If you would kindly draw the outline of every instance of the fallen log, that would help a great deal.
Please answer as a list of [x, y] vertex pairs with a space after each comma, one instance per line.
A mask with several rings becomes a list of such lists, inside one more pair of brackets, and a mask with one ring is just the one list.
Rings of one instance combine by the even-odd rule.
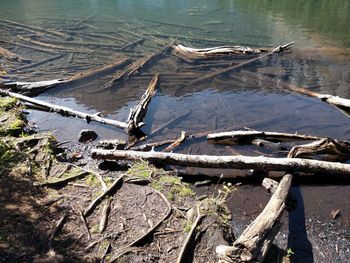
[[209, 48], [202, 48], [204, 49], [197, 48], [193, 48], [187, 47], [179, 44], [172, 47], [175, 53], [175, 55], [189, 59], [199, 59], [214, 58], [226, 56], [233, 56], [239, 54], [261, 54], [262, 52], [266, 52], [269, 50], [265, 49], [259, 49], [257, 48], [253, 49], [249, 47], [235, 46], [221, 46]]
[[289, 43], [282, 46], [279, 46], [267, 53], [251, 59], [224, 69], [221, 69], [211, 73], [205, 75], [190, 82], [190, 85], [192, 85], [200, 83], [218, 76], [227, 73], [231, 71], [242, 67], [250, 64], [254, 62], [269, 56], [275, 53], [278, 53], [286, 49], [294, 43], [292, 42]]
[[147, 89], [141, 98], [141, 99], [137, 105], [131, 110], [130, 114], [126, 123], [127, 124], [126, 131], [129, 134], [133, 134], [142, 127], [145, 123], [141, 122], [146, 114], [147, 110], [147, 108], [150, 102], [156, 91], [156, 90], [158, 83], [159, 78], [159, 74], [156, 74], [152, 79]]
[[251, 141], [255, 139], [278, 140], [318, 140], [322, 139], [321, 137], [306, 135], [275, 132], [262, 131], [248, 130], [236, 130], [238, 131], [233, 131], [207, 134], [208, 141], [219, 143], [226, 143], [232, 141], [236, 142]]
[[313, 142], [307, 144], [294, 146], [289, 152], [287, 157], [290, 158], [294, 158], [302, 155], [325, 154], [337, 155], [342, 156], [346, 158], [350, 158], [350, 144], [347, 142], [340, 141], [329, 138], [326, 138]]
[[67, 54], [59, 54], [54, 56], [43, 60], [33, 63], [23, 66], [17, 68], [13, 70], [10, 70], [9, 73], [13, 73], [24, 70], [25, 69], [33, 68], [41, 65], [52, 61], [55, 60], [60, 59], [66, 55]]
[[118, 74], [108, 82], [105, 84], [104, 89], [107, 89], [112, 87], [115, 83], [127, 80], [130, 76], [137, 72], [141, 73], [140, 72], [143, 68], [151, 63], [155, 60], [157, 59], [171, 47], [174, 44], [172, 43], [164, 47], [160, 50], [144, 58], [142, 58], [138, 60], [133, 63], [126, 69], [120, 73]]
[[115, 120], [104, 118], [99, 116], [95, 114], [90, 114], [79, 111], [77, 111], [67, 107], [56, 105], [46, 102], [41, 101], [27, 96], [12, 92], [8, 91], [9, 90], [0, 89], [0, 95], [14, 97], [20, 100], [44, 107], [48, 109], [52, 112], [55, 112], [60, 114], [63, 116], [70, 116], [77, 117], [83, 119], [84, 119], [89, 123], [92, 121], [124, 129], [126, 128], [126, 123]]
[[292, 175], [286, 174], [282, 179], [270, 200], [264, 209], [259, 215], [244, 231], [233, 244], [232, 246], [221, 245], [216, 248], [216, 252], [219, 258], [219, 263], [238, 262], [263, 262], [264, 259], [281, 225], [280, 220], [284, 210], [287, 196], [291, 185]]
[[2, 47], [0, 47], [0, 56], [2, 56], [11, 61], [16, 61], [20, 62], [29, 63], [32, 61], [29, 59], [24, 58]]
[[59, 84], [66, 83], [66, 79], [56, 79], [52, 80], [41, 81], [31, 82], [11, 82], [5, 83], [3, 88], [7, 88], [12, 90], [13, 91], [32, 96], [37, 95], [44, 91], [56, 86]]
[[131, 150], [138, 151], [149, 151], [156, 147], [158, 147], [163, 146], [167, 144], [171, 144], [175, 142], [177, 140], [175, 139], [168, 139], [170, 140], [166, 140], [154, 142], [149, 143], [138, 146], [136, 146], [130, 147]]
[[251, 169], [256, 169], [264, 171], [294, 171], [313, 173], [328, 174], [336, 176], [350, 176], [350, 164], [337, 163], [299, 158], [276, 158], [260, 156], [256, 157], [246, 156], [221, 156], [199, 155], [191, 155], [175, 153], [155, 152], [156, 151], [144, 152], [125, 150], [109, 150], [93, 149], [91, 152], [93, 158], [97, 159], [120, 160], [127, 159], [134, 160], [141, 159], [151, 162], [155, 162], [172, 165], [207, 168], [214, 168]]
[[[320, 94], [316, 92], [310, 90], [306, 88], [295, 86], [291, 84], [286, 83], [280, 80], [276, 81], [268, 77], [264, 76], [260, 73], [257, 77], [254, 73], [247, 71], [241, 71], [248, 75], [265, 81], [274, 85], [274, 87], [281, 87], [297, 93], [299, 93], [308, 96], [317, 98], [327, 103], [342, 109], [350, 110], [350, 99], [346, 99], [331, 95], [327, 94]], [[344, 113], [348, 116], [350, 115], [346, 113]]]

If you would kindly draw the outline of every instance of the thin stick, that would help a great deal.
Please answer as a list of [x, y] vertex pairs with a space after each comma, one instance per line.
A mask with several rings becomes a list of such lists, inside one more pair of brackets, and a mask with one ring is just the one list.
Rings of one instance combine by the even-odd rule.
[[193, 238], [194, 232], [195, 234], [196, 229], [200, 223], [204, 216], [200, 214], [200, 208], [198, 204], [197, 209], [197, 217], [195, 221], [192, 226], [190, 231], [186, 238], [185, 242], [184, 242], [177, 259], [176, 263], [182, 263], [187, 262], [186, 259], [186, 257], [188, 253], [189, 244], [190, 244]]
[[138, 146], [134, 146], [130, 148], [131, 150], [140, 151], [148, 151], [152, 149], [153, 148], [162, 146], [167, 144], [171, 144], [175, 142], [177, 140], [175, 139], [168, 139], [170, 140], [166, 140], [155, 142], [153, 142], [145, 144]]
[[170, 145], [163, 150], [165, 152], [169, 152], [171, 151], [178, 146], [183, 142], [185, 141], [186, 137], [186, 132], [184, 131], [182, 131], [180, 137], [177, 139]]
[[48, 108], [50, 111], [58, 113], [64, 116], [71, 116], [78, 117], [82, 119], [84, 119], [88, 122], [93, 121], [112, 126], [124, 129], [126, 128], [126, 123], [101, 117], [98, 116], [94, 114], [90, 114], [74, 110], [67, 107], [56, 105], [38, 100], [33, 98], [16, 93], [1, 89], [0, 90], [0, 94], [2, 95], [14, 97], [23, 101], [30, 102], [30, 103]]
[[83, 225], [87, 234], [88, 240], [92, 239], [91, 238], [91, 235], [89, 229], [87, 225], [86, 219], [81, 210], [79, 209], [77, 209], [81, 220], [83, 223]]
[[122, 179], [123, 179], [124, 175], [122, 175], [117, 179], [116, 179], [110, 187], [99, 196], [91, 202], [89, 206], [85, 209], [84, 213], [83, 213], [85, 217], [89, 216], [93, 211], [98, 204], [104, 199], [104, 197], [112, 193], [116, 188]]
[[41, 65], [52, 61], [55, 60], [61, 59], [63, 57], [67, 55], [65, 54], [59, 54], [54, 56], [40, 61], [23, 66], [22, 66], [10, 71], [10, 73], [12, 73], [24, 70], [24, 69], [33, 68]]
[[108, 221], [108, 217], [110, 212], [110, 208], [111, 200], [107, 200], [103, 207], [101, 214], [100, 224], [99, 225], [99, 232], [102, 233], [105, 229], [107, 225]]
[[163, 200], [166, 203], [167, 207], [167, 211], [163, 218], [148, 231], [143, 235], [127, 245], [117, 251], [116, 255], [111, 258], [110, 262], [114, 262], [115, 261], [120, 257], [131, 250], [132, 248], [130, 247], [136, 246], [142, 242], [159, 227], [170, 215], [172, 211], [172, 207], [170, 203], [164, 195], [160, 192], [155, 190], [155, 191]]
[[224, 69], [218, 70], [214, 72], [208, 74], [194, 80], [190, 82], [190, 85], [192, 85], [200, 83], [213, 78], [231, 71], [242, 67], [269, 56], [275, 53], [278, 53], [289, 47], [289, 46], [293, 44], [293, 41], [289, 43], [282, 46], [279, 46], [275, 48], [271, 51], [265, 54], [261, 55], [257, 57], [232, 66]]
[[53, 187], [62, 185], [74, 180], [79, 179], [87, 175], [89, 173], [85, 171], [84, 171], [79, 173], [75, 175], [74, 175], [54, 181], [48, 181], [41, 183], [34, 183], [34, 185], [39, 186], [44, 186]]
[[157, 133], [161, 131], [167, 127], [174, 123], [178, 120], [190, 114], [192, 112], [188, 112], [188, 113], [181, 114], [172, 119], [168, 121], [162, 125], [153, 130], [152, 129], [151, 135], [155, 135]]
[[57, 221], [56, 225], [51, 234], [49, 238], [49, 246], [51, 249], [52, 245], [52, 242], [55, 236], [60, 232], [63, 227], [68, 215], [67, 212], [68, 211], [65, 211], [62, 217]]

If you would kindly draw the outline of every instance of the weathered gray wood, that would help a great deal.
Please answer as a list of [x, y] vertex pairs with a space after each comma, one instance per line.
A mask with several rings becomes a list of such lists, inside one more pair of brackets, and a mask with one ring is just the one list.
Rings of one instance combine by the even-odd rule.
[[17, 61], [22, 62], [29, 63], [32, 61], [29, 59], [27, 59], [20, 56], [14, 53], [13, 52], [2, 47], [0, 47], [0, 56], [2, 56], [9, 60], [13, 61]]
[[233, 66], [215, 71], [211, 73], [205, 75], [190, 82], [191, 85], [197, 84], [213, 78], [231, 71], [242, 67], [250, 64], [258, 60], [262, 59], [271, 55], [275, 53], [278, 53], [284, 50], [294, 43], [292, 42], [282, 46], [279, 46], [275, 48], [269, 52], [254, 58], [248, 60]]
[[328, 174], [342, 176], [350, 176], [350, 164], [337, 163], [299, 158], [275, 158], [259, 156], [260, 157], [240, 156], [220, 156], [198, 155], [191, 155], [175, 153], [156, 152], [152, 151], [148, 152], [144, 152], [125, 150], [110, 150], [92, 149], [92, 157], [96, 159], [108, 159], [113, 160], [132, 159], [130, 160], [141, 159], [151, 162], [156, 162], [184, 166], [210, 168], [221, 168], [244, 169], [256, 169], [268, 171], [299, 171], [323, 174]]
[[27, 96], [12, 92], [8, 91], [9, 90], [0, 89], [0, 93], [1, 95], [14, 97], [20, 100], [44, 107], [48, 109], [53, 112], [59, 113], [63, 116], [69, 116], [78, 117], [82, 119], [85, 119], [88, 123], [92, 121], [98, 122], [104, 124], [110, 125], [116, 127], [124, 129], [126, 128], [126, 123], [115, 120], [104, 118], [99, 116], [95, 114], [90, 114], [79, 111], [77, 111], [67, 107], [56, 105], [38, 100]]
[[348, 142], [344, 142], [336, 140], [329, 138], [325, 138], [320, 140], [306, 144], [302, 145], [298, 145], [293, 147], [288, 154], [288, 158], [294, 158], [302, 155], [323, 154], [327, 154], [343, 156], [349, 158], [350, 156], [350, 145]]
[[141, 99], [137, 105], [132, 109], [128, 118], [127, 123], [126, 132], [129, 134], [133, 134], [135, 131], [140, 129], [144, 124], [142, 121], [147, 112], [147, 108], [150, 102], [156, 91], [156, 90], [158, 83], [159, 78], [159, 74], [156, 74], [152, 79], [147, 89], [141, 98]]
[[218, 263], [239, 262], [263, 262], [264, 259], [272, 242], [280, 227], [280, 219], [283, 213], [287, 196], [291, 185], [292, 175], [288, 174], [283, 177], [271, 199], [259, 215], [244, 231], [237, 239], [232, 246], [220, 245], [216, 249], [219, 259]]
[[275, 132], [264, 131], [248, 130], [238, 130], [234, 131], [224, 132], [208, 134], [207, 139], [211, 141], [215, 141], [215, 143], [224, 143], [227, 141], [231, 140], [239, 142], [240, 141], [251, 141], [258, 138], [267, 139], [267, 140], [272, 139], [277, 139], [282, 140], [280, 139], [297, 140], [318, 140], [322, 139], [321, 137], [306, 135]]

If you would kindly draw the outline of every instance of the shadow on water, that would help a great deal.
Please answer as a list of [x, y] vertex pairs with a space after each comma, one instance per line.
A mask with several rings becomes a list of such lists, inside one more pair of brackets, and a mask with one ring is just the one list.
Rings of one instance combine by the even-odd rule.
[[292, 187], [291, 192], [293, 196], [297, 201], [297, 205], [295, 209], [288, 213], [289, 221], [288, 248], [291, 248], [294, 254], [292, 256], [294, 262], [314, 263], [313, 249], [311, 244], [307, 236], [305, 217], [305, 213], [303, 197], [299, 186], [294, 186], [296, 187]]

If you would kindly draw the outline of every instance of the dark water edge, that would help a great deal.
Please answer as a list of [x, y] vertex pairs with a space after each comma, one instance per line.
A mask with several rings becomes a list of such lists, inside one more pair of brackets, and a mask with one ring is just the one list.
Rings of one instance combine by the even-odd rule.
[[[144, 132], [148, 134], [170, 120], [183, 116], [161, 132], [150, 137], [150, 141], [177, 137], [182, 130], [193, 133], [210, 130], [248, 127], [261, 130], [304, 133], [350, 141], [349, 118], [334, 108], [315, 99], [281, 90], [278, 85], [264, 82], [258, 75], [268, 76], [276, 82], [282, 81], [306, 87], [313, 91], [350, 98], [349, 13], [350, 1], [286, 1], [282, 0], [238, 1], [74, 1], [14, 1], [2, 0], [0, 4], [0, 18], [68, 33], [73, 37], [67, 40], [48, 36], [37, 36], [33, 39], [80, 50], [83, 53], [67, 53], [64, 57], [36, 68], [11, 74], [7, 80], [37, 80], [59, 78], [109, 63], [119, 56], [124, 55], [136, 60], [158, 50], [176, 36], [178, 42], [189, 46], [204, 47], [231, 44], [271, 47], [294, 40], [296, 45], [292, 50], [254, 63], [242, 70], [233, 72], [199, 85], [189, 86], [188, 82], [217, 68], [198, 69], [198, 64], [188, 64], [170, 55], [166, 56], [121, 86], [105, 91], [98, 91], [112, 76], [107, 76], [84, 83], [56, 88], [41, 95], [40, 99], [93, 113], [100, 112], [105, 116], [125, 121], [131, 108], [137, 103], [155, 72], [161, 72], [161, 85], [149, 107], [145, 120]], [[350, 193], [348, 185], [335, 185], [332, 180], [328, 183], [298, 184], [292, 189], [299, 202], [298, 208], [285, 219], [285, 226], [277, 239], [283, 250], [290, 246], [295, 254], [295, 262], [347, 262], [349, 258], [349, 201]], [[79, 131], [84, 128], [94, 129], [99, 135], [99, 139], [127, 138], [123, 131], [96, 124], [87, 125], [84, 121], [36, 111], [30, 111], [29, 119], [37, 125], [39, 130], [52, 131], [59, 140], [70, 140], [72, 147], [82, 147], [77, 141]], [[243, 185], [232, 197], [229, 203], [233, 214], [233, 225], [239, 233], [262, 209], [269, 197], [259, 186]], [[37, 62], [53, 55], [18, 47], [16, 43], [26, 44], [17, 36], [33, 37], [30, 32], [6, 26], [6, 23], [0, 23], [0, 45]], [[209, 145], [205, 140], [197, 141], [190, 140], [175, 151], [194, 154], [232, 154], [229, 147]], [[255, 147], [235, 146], [234, 150], [247, 155], [275, 154]], [[125, 52], [117, 51], [122, 46], [143, 36], [147, 38], [143, 43]], [[0, 59], [2, 69], [9, 72], [20, 65], [10, 64]], [[341, 217], [331, 221], [330, 210], [341, 209]], [[222, 171], [205, 170], [210, 175], [220, 176]], [[195, 173], [199, 171], [191, 168], [186, 172]], [[209, 188], [202, 190], [211, 193], [213, 189]], [[83, 43], [96, 43], [89, 46]]]

